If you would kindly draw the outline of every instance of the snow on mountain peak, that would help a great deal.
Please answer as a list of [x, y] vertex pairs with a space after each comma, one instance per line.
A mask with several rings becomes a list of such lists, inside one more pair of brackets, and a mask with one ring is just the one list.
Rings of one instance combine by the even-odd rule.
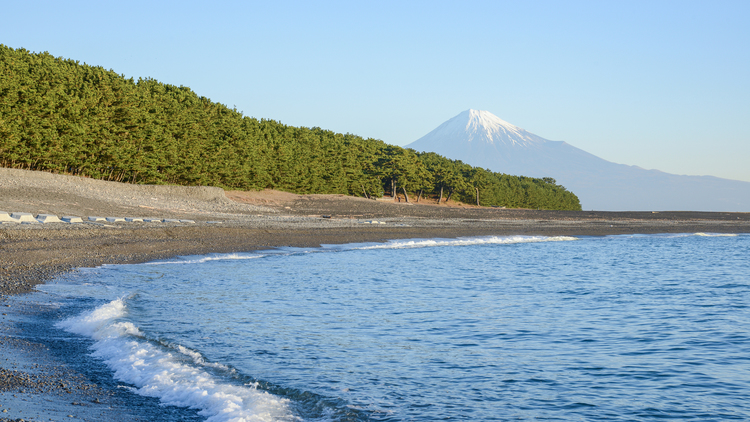
[[537, 149], [549, 141], [509, 123], [486, 111], [469, 109], [448, 120], [421, 138], [406, 146], [419, 151], [431, 151], [455, 159], [463, 159], [462, 157], [473, 154], [488, 157], [500, 151]]
[[501, 119], [488, 111], [470, 109], [460, 114], [453, 119], [467, 120], [465, 130], [469, 137], [468, 141], [471, 142], [475, 140], [482, 141], [491, 144], [495, 143], [518, 146], [529, 146], [536, 143], [527, 131], [509, 123]]

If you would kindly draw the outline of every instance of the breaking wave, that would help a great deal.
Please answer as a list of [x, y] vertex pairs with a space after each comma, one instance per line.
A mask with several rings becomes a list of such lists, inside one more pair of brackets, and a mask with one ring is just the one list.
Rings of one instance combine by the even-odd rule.
[[710, 237], [737, 237], [738, 235], [739, 234], [731, 233], [707, 233], [700, 232], [692, 234], [693, 236]]
[[146, 263], [142, 265], [157, 265], [180, 264], [198, 264], [213, 261], [243, 260], [256, 259], [261, 257], [259, 255], [245, 254], [220, 254], [222, 255], [203, 256], [192, 259], [188, 258], [164, 261], [155, 261]]
[[159, 398], [163, 404], [196, 409], [211, 422], [231, 421], [235, 422], [296, 421], [301, 419], [293, 415], [290, 409], [290, 400], [257, 389], [255, 385], [234, 385], [209, 371], [221, 365], [207, 363], [199, 353], [181, 346], [167, 347], [157, 341], [151, 341], [132, 323], [120, 320], [128, 313], [124, 299], [117, 299], [76, 317], [59, 322], [56, 326], [67, 331], [94, 339], [92, 356], [102, 359], [113, 372], [115, 379], [135, 386], [133, 391], [141, 395]]
[[380, 244], [374, 244], [354, 247], [353, 249], [391, 249], [414, 248], [428, 247], [451, 246], [484, 245], [482, 244], [510, 244], [567, 241], [579, 240], [575, 237], [565, 236], [489, 236], [485, 237], [477, 237], [450, 239], [421, 239], [395, 240]]

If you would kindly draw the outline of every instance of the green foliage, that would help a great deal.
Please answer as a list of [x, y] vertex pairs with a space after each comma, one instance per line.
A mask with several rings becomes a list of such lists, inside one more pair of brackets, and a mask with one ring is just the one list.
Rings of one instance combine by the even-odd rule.
[[553, 180], [510, 176], [472, 167], [431, 153], [422, 153], [349, 134], [340, 134], [318, 128], [291, 127], [272, 120], [251, 118], [196, 94], [187, 87], [164, 84], [149, 78], [136, 81], [106, 70], [43, 53], [35, 54], [22, 49], [13, 49], [0, 44], [0, 162], [3, 166], [67, 173], [101, 179], [150, 184], [206, 185], [249, 190], [271, 188], [300, 193], [334, 193], [377, 196], [386, 191], [402, 190], [435, 193], [445, 190], [467, 204], [475, 202], [478, 188], [481, 205], [555, 209], [580, 209], [578, 198]]

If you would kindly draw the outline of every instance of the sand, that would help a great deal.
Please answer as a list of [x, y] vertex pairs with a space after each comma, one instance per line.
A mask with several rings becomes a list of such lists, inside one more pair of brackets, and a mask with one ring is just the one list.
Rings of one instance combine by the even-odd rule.
[[[22, 170], [0, 169], [0, 211], [69, 216], [137, 217], [195, 221], [191, 223], [104, 222], [98, 223], [0, 224], [0, 304], [3, 323], [0, 342], [0, 420], [32, 419], [39, 420], [143, 420], [160, 418], [154, 402], [136, 411], [118, 386], [90, 380], [71, 364], [71, 356], [87, 353], [84, 345], [67, 344], [54, 351], [45, 335], [51, 329], [42, 309], [31, 309], [14, 295], [32, 292], [35, 286], [80, 268], [115, 263], [136, 263], [182, 255], [248, 251], [287, 246], [313, 247], [322, 244], [386, 241], [390, 239], [506, 235], [555, 235], [594, 236], [643, 233], [750, 233], [750, 213], [545, 211], [482, 208], [456, 203], [436, 205], [433, 200], [414, 203], [380, 201], [336, 195], [299, 195], [274, 191], [252, 192], [225, 192], [216, 188], [193, 188], [162, 186], [138, 186]], [[189, 412], [181, 417], [198, 417]]]

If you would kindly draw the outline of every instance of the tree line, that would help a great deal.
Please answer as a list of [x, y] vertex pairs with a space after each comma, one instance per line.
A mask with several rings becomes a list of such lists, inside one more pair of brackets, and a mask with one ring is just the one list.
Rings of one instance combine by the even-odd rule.
[[227, 189], [256, 190], [270, 188], [299, 193], [334, 193], [372, 197], [400, 194], [411, 201], [452, 199], [489, 206], [581, 210], [578, 198], [550, 178], [533, 178], [496, 173], [431, 153], [423, 153], [350, 134], [341, 134], [319, 128], [292, 127], [273, 120], [252, 118], [197, 94], [187, 87], [164, 84], [150, 78], [126, 78], [113, 71], [42, 53], [34, 53], [0, 44], [0, 166], [42, 170], [131, 183], [217, 186]]

